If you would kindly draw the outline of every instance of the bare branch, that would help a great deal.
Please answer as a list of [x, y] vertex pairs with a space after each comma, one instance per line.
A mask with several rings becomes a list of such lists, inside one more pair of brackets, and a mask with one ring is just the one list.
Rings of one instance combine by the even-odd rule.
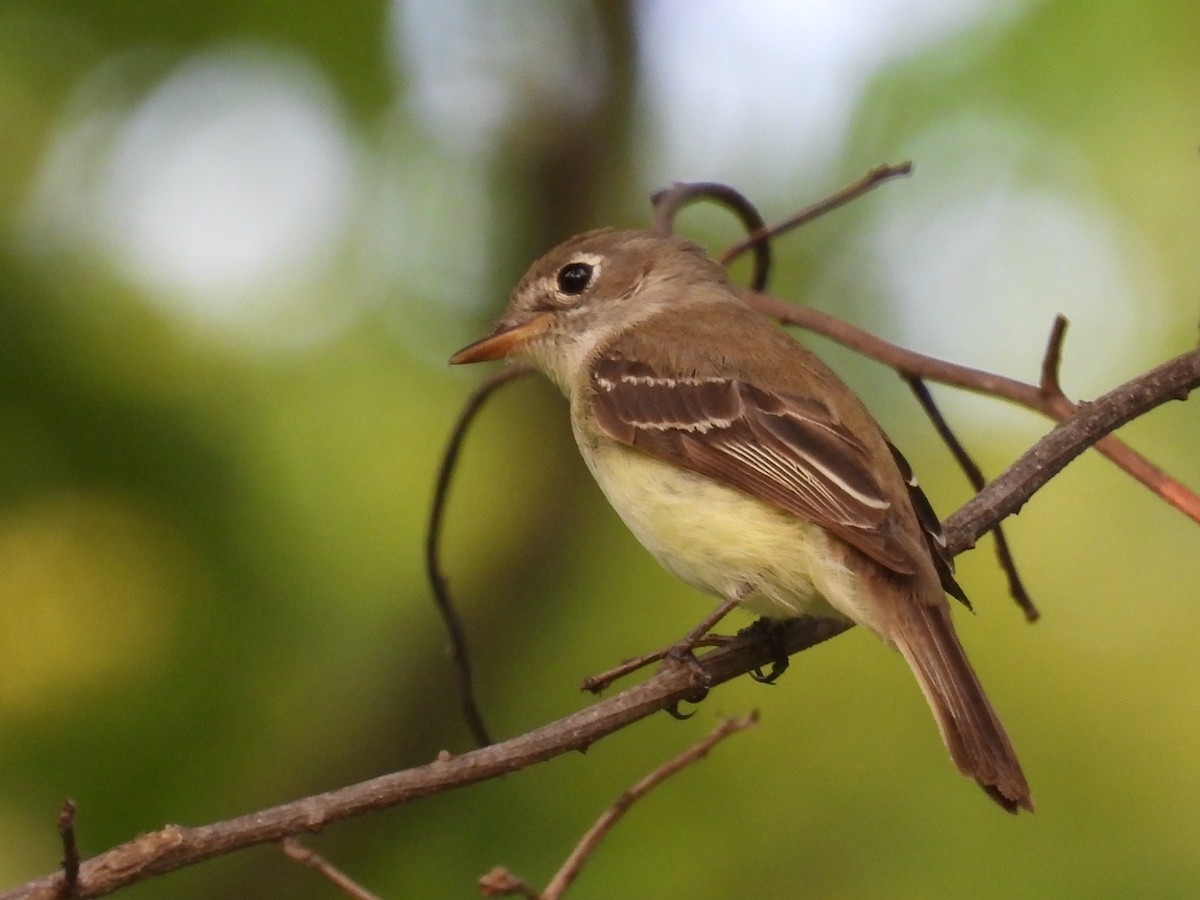
[[316, 872], [335, 886], [353, 900], [381, 900], [378, 896], [367, 890], [326, 860], [319, 854], [307, 847], [294, 837], [288, 837], [280, 841], [280, 847], [285, 855]]
[[1069, 322], [1063, 315], [1059, 314], [1055, 318], [1043, 357], [1039, 387], [1045, 397], [1050, 398], [1065, 398], [1065, 394], [1061, 391], [1059, 376], [1062, 354], [1063, 343]]
[[[952, 431], [922, 379], [908, 376], [907, 381], [943, 441], [948, 447], [974, 490], [978, 492], [985, 486], [986, 480], [981, 470]], [[1003, 529], [1003, 525], [998, 522], [993, 532], [998, 561], [1008, 580], [1010, 595], [1025, 614], [1026, 620], [1030, 622], [1036, 621], [1040, 615], [1020, 577]]]
[[884, 164], [872, 169], [859, 179], [827, 197], [774, 225], [746, 229], [750, 232], [745, 239], [727, 248], [717, 259], [726, 266], [751, 247], [757, 248], [767, 240], [804, 225], [848, 203], [890, 180], [911, 174], [912, 164], [906, 161], [895, 165]]
[[64, 856], [62, 862], [62, 878], [58, 895], [63, 898], [70, 898], [78, 896], [78, 883], [81, 861], [75, 831], [76, 804], [70, 799], [66, 799], [62, 802], [57, 822], [57, 826], [61, 839]]
[[950, 548], [956, 554], [970, 547], [996, 523], [1017, 512], [1030, 497], [1073, 459], [1105, 435], [1129, 421], [1170, 400], [1183, 400], [1200, 385], [1200, 348], [1183, 354], [1135, 378], [1092, 402], [1080, 403], [1073, 414], [1040, 440], [975, 497], [970, 500], [944, 523]]
[[[507, 774], [571, 751], [581, 751], [607, 735], [674, 704], [688, 700], [695, 692], [694, 674], [687, 666], [671, 665], [640, 684], [524, 735], [457, 756], [444, 753], [434, 762], [225, 821], [193, 828], [173, 824], [139, 837], [84, 862], [80, 869], [78, 898], [104, 896], [124, 886], [258, 844], [280, 841], [291, 835], [313, 833], [342, 820], [389, 808]], [[850, 623], [827, 619], [798, 619], [790, 623], [778, 644], [742, 638], [698, 658], [713, 686], [772, 662], [779, 648], [791, 654], [829, 639], [851, 627]], [[0, 900], [57, 900], [62, 875], [58, 872], [0, 893]]]
[[[784, 324], [793, 325], [826, 336], [838, 343], [892, 368], [906, 378], [916, 377], [1011, 401], [1061, 422], [1073, 414], [1077, 407], [1064, 397], [1048, 399], [1039, 386], [917, 353], [892, 344], [830, 314], [808, 307], [801, 307], [768, 295], [746, 291], [740, 295], [752, 307]], [[1096, 449], [1158, 496], [1200, 524], [1200, 496], [1155, 466], [1115, 437], [1107, 436], [1094, 443]]]
[[755, 725], [759, 719], [756, 711], [745, 717], [724, 720], [713, 732], [686, 750], [657, 768], [626, 791], [608, 808], [586, 833], [542, 893], [541, 900], [558, 900], [578, 875], [584, 863], [625, 813], [639, 800], [667, 779], [703, 758], [719, 743], [732, 735]]

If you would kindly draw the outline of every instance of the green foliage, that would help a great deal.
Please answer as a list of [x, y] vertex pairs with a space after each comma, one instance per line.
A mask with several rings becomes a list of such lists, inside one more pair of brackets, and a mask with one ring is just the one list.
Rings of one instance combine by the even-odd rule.
[[[458, 4], [8, 2], [0, 10], [0, 867], [5, 887], [55, 869], [60, 853], [52, 821], [64, 795], [78, 801], [81, 846], [88, 855], [167, 822], [205, 824], [469, 747], [420, 560], [433, 476], [456, 409], [478, 374], [447, 371], [444, 359], [482, 330], [527, 262], [571, 230], [646, 222], [646, 194], [670, 179], [728, 179], [781, 216], [878, 162], [914, 155], [917, 175], [780, 242], [776, 294], [825, 306], [891, 338], [1032, 381], [1053, 313], [1072, 315], [1064, 375], [1068, 392], [1091, 396], [1196, 342], [1195, 185], [1199, 18], [1189, 4], [1045, 2], [951, 26], [940, 20], [859, 65], [810, 163], [777, 144], [779, 129], [821, 83], [774, 84], [767, 104], [755, 44], [730, 39], [702, 13], [659, 38], [665, 4]], [[1008, 820], [953, 772], [904, 665], [865, 634], [851, 634], [798, 659], [780, 686], [728, 685], [685, 724], [655, 718], [574, 756], [489, 784], [332, 828], [311, 843], [383, 897], [461, 897], [495, 863], [543, 884], [590, 822], [628, 784], [708, 731], [717, 714], [761, 708], [764, 720], [639, 805], [591, 862], [570, 897], [1012, 897], [1187, 896], [1200, 879], [1196, 586], [1200, 581], [1195, 526], [1098, 458], [1084, 458], [1049, 486], [1010, 527], [1018, 560], [1046, 618], [1029, 628], [1009, 604], [986, 546], [961, 561], [979, 616], [960, 618], [964, 640], [1020, 751], [1040, 811]], [[445, 563], [473, 642], [485, 713], [499, 734], [516, 734], [581, 706], [579, 678], [684, 633], [709, 602], [659, 572], [607, 509], [576, 458], [559, 398], [532, 382], [504, 389], [478, 423], [452, 496]], [[271, 851], [259, 849], [136, 888], [133, 897], [332, 896], [332, 888]], [[890, 374], [834, 351], [829, 356], [870, 401], [944, 512], [966, 496], [960, 478]], [[947, 407], [986, 470], [995, 474], [1047, 426], [983, 399], [953, 399]], [[670, 152], [659, 65], [634, 55], [699, 29], [720, 53], [673, 70], [680, 84], [719, 84], [683, 121], [692, 136]], [[1129, 441], [1189, 485], [1200, 486], [1200, 427], [1193, 403], [1166, 408], [1127, 429]], [[716, 246], [735, 232], [721, 217], [684, 218]]]

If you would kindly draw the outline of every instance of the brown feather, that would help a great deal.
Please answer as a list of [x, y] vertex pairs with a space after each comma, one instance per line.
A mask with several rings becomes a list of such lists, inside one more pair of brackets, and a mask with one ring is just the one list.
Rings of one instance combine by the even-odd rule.
[[921, 488], [907, 460], [898, 449], [888, 440], [888, 446], [908, 489], [910, 500], [922, 530], [943, 590], [958, 600], [969, 609], [974, 609], [963, 588], [956, 582], [953, 558], [949, 553], [941, 523], [924, 492]]
[[861, 442], [815, 399], [781, 396], [734, 378], [701, 378], [656, 373], [643, 361], [632, 362], [609, 352], [594, 362], [591, 376], [594, 392], [592, 407], [600, 428], [611, 438], [744, 491], [804, 519], [821, 525], [894, 572], [912, 575], [916, 570], [908, 548], [895, 540], [891, 504], [871, 470], [869, 455]]
[[[1029, 787], [1005, 730], [989, 701], [955, 633], [947, 606], [916, 602], [897, 605], [889, 636], [909, 664], [934, 715], [947, 750], [960, 772], [975, 779], [994, 801], [1013, 814], [1020, 808], [1033, 812], [1033, 803]], [[878, 581], [885, 580], [893, 583], [879, 587], [896, 591], [895, 580], [881, 572]]]

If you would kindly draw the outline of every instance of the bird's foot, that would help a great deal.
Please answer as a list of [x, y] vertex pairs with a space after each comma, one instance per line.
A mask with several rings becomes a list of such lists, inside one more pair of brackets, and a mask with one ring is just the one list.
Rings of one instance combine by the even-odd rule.
[[[682, 642], [640, 656], [627, 659], [606, 671], [584, 678], [581, 684], [581, 690], [595, 694], [599, 694], [617, 680], [631, 673], [657, 662], [674, 659], [673, 655]], [[717, 647], [724, 646], [736, 639], [734, 637], [723, 635], [706, 635], [691, 644], [692, 649], [699, 647]]]
[[785, 621], [763, 617], [738, 632], [738, 637], [764, 641], [769, 644], [774, 655], [769, 670], [764, 673], [760, 667], [752, 670], [749, 674], [752, 679], [763, 684], [773, 684], [787, 669], [790, 663], [784, 644], [784, 638], [787, 627]]
[[695, 655], [696, 642], [686, 639], [666, 649], [664, 660], [665, 663], [684, 666], [689, 672], [693, 681], [700, 690], [706, 694], [712, 683], [712, 677], [705, 670]]
[[604, 672], [584, 679], [580, 689], [593, 693], [599, 693], [619, 678], [659, 660], [682, 663], [692, 671], [695, 679], [705, 692], [712, 682], [694, 655], [695, 648], [702, 646], [723, 646], [734, 639], [726, 636], [710, 634], [710, 630], [736, 606], [739, 598], [726, 599], [707, 617], [675, 644], [657, 651], [627, 660]]

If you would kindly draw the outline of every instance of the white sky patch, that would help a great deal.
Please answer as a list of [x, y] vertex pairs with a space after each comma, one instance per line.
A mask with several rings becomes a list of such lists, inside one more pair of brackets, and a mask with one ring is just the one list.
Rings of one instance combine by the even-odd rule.
[[404, 122], [384, 132], [384, 150], [374, 162], [375, 171], [368, 174], [373, 190], [362, 199], [350, 256], [351, 281], [346, 285], [382, 316], [382, 322], [410, 354], [441, 370], [449, 351], [462, 342], [466, 323], [502, 307], [507, 292], [497, 291], [492, 279], [497, 222], [507, 223], [493, 203], [485, 170], [466, 157], [443, 152], [432, 140]]
[[[317, 70], [294, 55], [245, 46], [208, 52], [183, 63], [132, 109], [113, 109], [118, 103], [75, 105], [91, 111], [66, 125], [48, 154], [30, 217], [40, 236], [64, 246], [83, 246], [108, 257], [151, 303], [193, 325], [248, 333], [274, 343], [304, 340], [327, 325], [312, 304], [311, 283], [324, 275], [340, 247], [355, 189], [355, 155], [333, 95]], [[85, 85], [80, 92], [95, 97], [96, 85]], [[111, 67], [95, 77], [112, 78]]]
[[945, 124], [917, 139], [918, 173], [927, 176], [883, 197], [874, 227], [842, 263], [843, 270], [855, 268], [892, 298], [886, 304], [898, 317], [898, 342], [927, 353], [1036, 382], [1042, 352], [1056, 311], [1070, 319], [1063, 364], [1069, 393], [1089, 395], [1109, 388], [1139, 368], [1139, 354], [1154, 346], [1168, 324], [1162, 283], [1138, 235], [1103, 204], [1081, 160], [1054, 142], [1054, 138], [995, 121], [973, 120]]
[[772, 187], [802, 170], [818, 170], [838, 160], [863, 92], [880, 70], [984, 22], [1012, 16], [1023, 4], [982, 0], [930, 0], [918, 4], [902, 0], [779, 0], [770, 3], [739, 0], [647, 0], [635, 7], [640, 20], [640, 63], [645, 75], [644, 116], [655, 151], [649, 175], [651, 183], [713, 177], [753, 191], [756, 186]]
[[361, 233], [355, 247], [361, 270], [383, 287], [405, 285], [404, 297], [391, 297], [388, 304], [402, 307], [407, 298], [419, 298], [458, 312], [478, 314], [482, 286], [488, 283], [489, 268], [493, 262], [490, 245], [493, 214], [482, 170], [458, 158], [437, 157], [434, 149], [397, 135], [391, 141], [397, 152], [380, 160], [372, 194], [363, 203]]
[[537, 121], [545, 110], [586, 113], [598, 101], [605, 74], [605, 56], [596, 39], [597, 28], [590, 3], [573, 0], [486, 0], [394, 0], [390, 5], [393, 53], [410, 108], [432, 135], [459, 152], [476, 153], [489, 148], [503, 131], [520, 122], [518, 139], [529, 143], [539, 140]]

